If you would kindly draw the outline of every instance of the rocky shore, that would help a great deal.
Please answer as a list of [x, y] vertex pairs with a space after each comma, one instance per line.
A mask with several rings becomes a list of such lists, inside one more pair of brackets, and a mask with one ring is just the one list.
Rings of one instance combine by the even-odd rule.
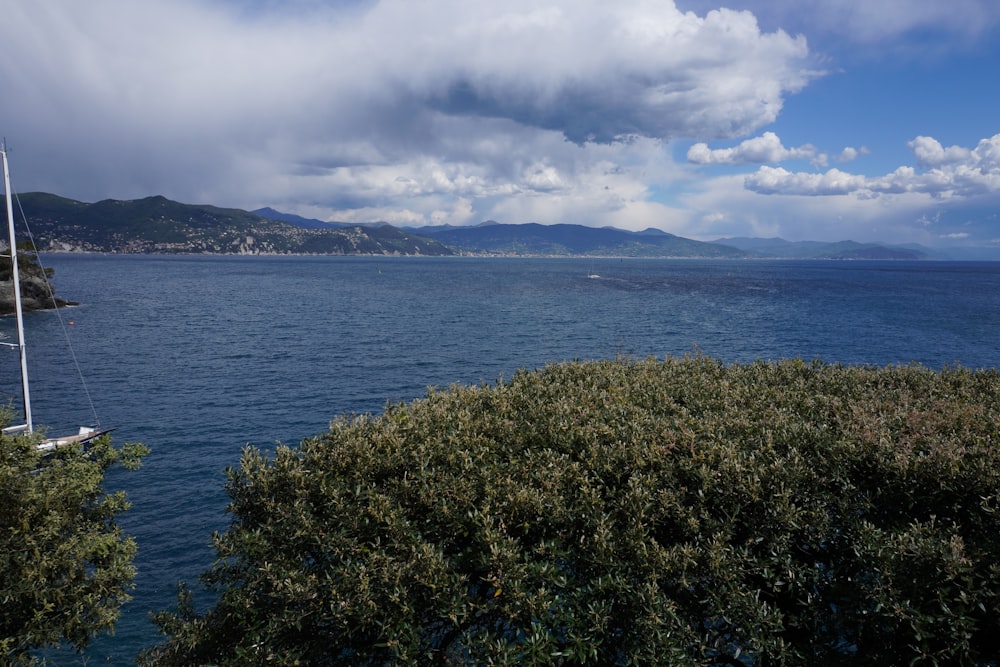
[[[22, 308], [24, 312], [64, 307], [77, 304], [55, 296], [51, 281], [52, 270], [41, 267], [36, 258], [31, 255], [19, 253], [18, 258]], [[15, 313], [15, 304], [11, 266], [9, 254], [5, 254], [0, 257], [0, 315], [6, 315]]]

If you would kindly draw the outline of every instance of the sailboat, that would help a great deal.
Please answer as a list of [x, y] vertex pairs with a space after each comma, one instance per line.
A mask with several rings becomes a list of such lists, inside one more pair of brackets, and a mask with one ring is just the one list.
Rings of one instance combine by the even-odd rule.
[[[2, 144], [0, 148], [2, 163], [7, 220], [8, 235], [10, 250], [17, 336], [17, 343], [0, 341], [0, 345], [18, 349], [20, 358], [20, 368], [24, 423], [4, 427], [3, 433], [33, 433], [34, 429], [31, 408], [21, 293], [17, 253], [7, 152], [6, 145]], [[36, 446], [38, 450], [44, 453], [52, 452], [61, 447], [72, 444], [83, 444], [100, 436], [109, 431], [82, 425], [77, 433], [65, 436], [45, 439]]]

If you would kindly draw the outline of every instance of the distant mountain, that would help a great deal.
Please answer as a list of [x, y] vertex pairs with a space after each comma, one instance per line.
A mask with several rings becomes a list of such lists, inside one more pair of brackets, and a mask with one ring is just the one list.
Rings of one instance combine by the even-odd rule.
[[925, 253], [932, 259], [958, 261], [1000, 261], [1000, 247], [993, 245], [961, 246], [951, 246], [939, 248], [931, 248], [915, 245], [903, 245], [904, 248], [915, 248]]
[[18, 196], [39, 250], [58, 252], [271, 254], [453, 255], [463, 254], [543, 256], [582, 256], [895, 260], [950, 259], [1000, 259], [999, 250], [979, 248], [930, 249], [919, 246], [868, 244], [846, 241], [832, 243], [808, 241], [792, 242], [779, 238], [724, 238], [711, 242], [695, 241], [652, 228], [635, 232], [608, 227], [596, 228], [575, 224], [505, 224], [489, 221], [473, 226], [442, 225], [402, 229], [380, 222], [361, 224], [319, 221], [265, 207], [255, 211], [178, 203], [161, 196], [126, 201], [114, 200], [86, 203], [46, 193], [26, 193]]
[[632, 232], [609, 227], [597, 228], [574, 224], [562, 224], [544, 225], [536, 223], [516, 224], [489, 223], [470, 227], [419, 227], [420, 233], [428, 235], [457, 250], [465, 252], [505, 255], [551, 255], [661, 257], [737, 258], [747, 256], [745, 251], [719, 244], [699, 242], [656, 230], [649, 229], [641, 232]]
[[307, 218], [293, 214], [285, 213], [281, 212], [269, 207], [265, 207], [251, 211], [252, 213], [268, 219], [284, 222], [305, 229], [324, 229], [339, 228], [357, 226], [357, 223], [335, 222], [328, 222], [311, 218]]
[[450, 255], [455, 253], [436, 240], [407, 232], [388, 225], [308, 229], [241, 210], [179, 203], [159, 196], [127, 201], [107, 200], [89, 204], [45, 193], [24, 193], [19, 198], [38, 248], [44, 251], [77, 251], [123, 253], [303, 254]]
[[718, 239], [714, 242], [744, 250], [759, 257], [794, 259], [856, 259], [879, 260], [913, 260], [930, 259], [929, 253], [915, 247], [889, 246], [875, 244], [863, 244], [852, 241], [828, 242], [805, 241], [801, 242], [792, 242], [779, 238], [756, 238], [736, 237]]

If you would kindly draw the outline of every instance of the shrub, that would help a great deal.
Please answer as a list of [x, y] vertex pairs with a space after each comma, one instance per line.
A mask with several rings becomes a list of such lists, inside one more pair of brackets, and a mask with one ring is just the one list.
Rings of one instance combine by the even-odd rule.
[[[5, 664], [34, 664], [31, 650], [67, 643], [82, 650], [95, 634], [112, 630], [122, 604], [128, 599], [135, 573], [132, 563], [137, 545], [115, 524], [115, 517], [129, 507], [123, 492], [106, 493], [102, 488], [105, 472], [116, 463], [135, 469], [146, 449], [132, 442], [117, 450], [107, 434], [89, 444], [86, 452], [78, 445], [60, 447], [55, 453], [43, 454], [36, 448], [39, 436], [0, 434], [0, 663]], [[0, 415], [0, 422], [7, 423], [6, 415]]]
[[1000, 413], [998, 372], [912, 367], [866, 368], [791, 361], [728, 366], [707, 357], [562, 363], [491, 386], [455, 386], [375, 415], [334, 420], [329, 432], [267, 455], [246, 449], [239, 468], [228, 471], [232, 526], [215, 538], [219, 559], [203, 580], [218, 597], [212, 609], [198, 615], [187, 592], [178, 611], [157, 616], [169, 639], [143, 656], [147, 664], [504, 664], [700, 664], [705, 665], [988, 664], [1000, 657]]

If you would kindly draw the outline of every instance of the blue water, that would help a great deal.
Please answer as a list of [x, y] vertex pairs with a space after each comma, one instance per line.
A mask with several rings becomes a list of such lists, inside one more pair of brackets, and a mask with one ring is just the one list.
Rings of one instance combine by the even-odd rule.
[[[115, 637], [99, 638], [87, 652], [86, 664], [131, 664], [137, 651], [159, 640], [148, 612], [173, 607], [178, 580], [193, 581], [212, 564], [211, 533], [226, 528], [224, 468], [238, 464], [241, 449], [249, 443], [268, 449], [320, 432], [339, 413], [380, 411], [386, 403], [417, 398], [430, 386], [487, 382], [554, 361], [699, 352], [731, 362], [794, 357], [876, 365], [917, 362], [935, 368], [957, 363], [971, 367], [997, 367], [1000, 357], [1000, 263], [927, 263], [556, 259], [84, 256], [50, 255], [43, 262], [55, 269], [58, 294], [82, 303], [57, 315], [35, 312], [27, 315], [35, 420], [55, 430], [93, 421], [65, 343], [68, 336], [102, 425], [116, 427], [115, 441], [141, 440], [153, 449], [138, 473], [112, 472], [107, 488], [125, 488], [134, 506], [120, 521], [140, 545], [134, 600], [126, 606]], [[0, 354], [0, 396], [16, 395], [16, 354]], [[60, 655], [58, 664], [84, 664], [84, 657]], [[0, 333], [12, 336], [13, 321], [1, 318]]]

